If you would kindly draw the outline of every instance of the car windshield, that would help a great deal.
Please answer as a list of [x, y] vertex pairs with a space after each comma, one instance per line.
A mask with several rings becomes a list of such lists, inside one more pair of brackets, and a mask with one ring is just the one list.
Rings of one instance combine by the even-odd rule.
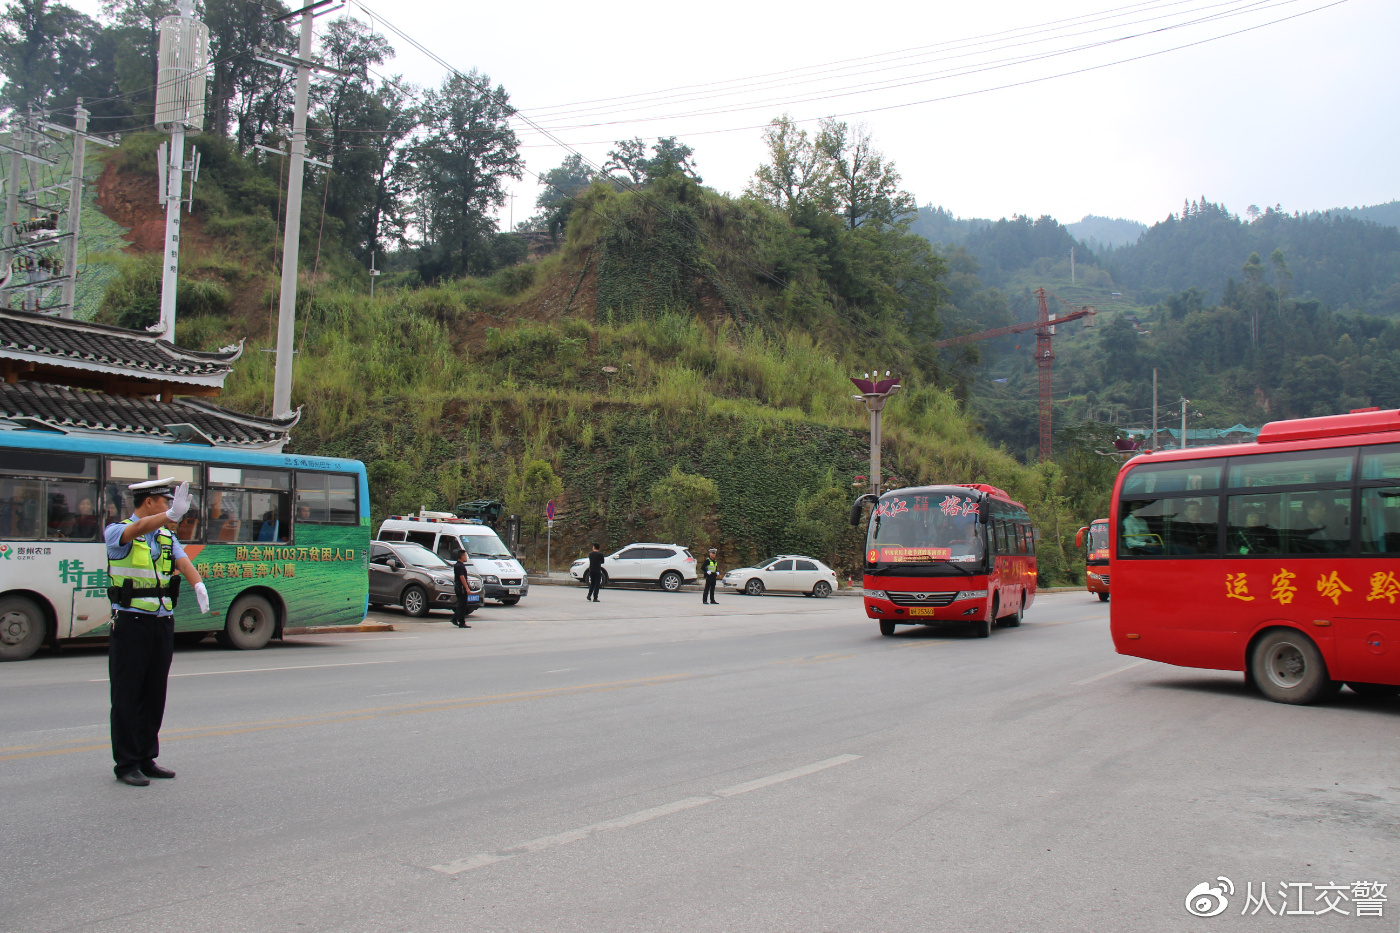
[[420, 545], [409, 545], [405, 544], [395, 549], [395, 553], [407, 564], [416, 567], [433, 569], [447, 567], [448, 563], [438, 556]]
[[778, 556], [774, 556], [755, 564], [753, 569], [763, 569], [768, 567], [781, 558]]
[[509, 551], [495, 534], [460, 534], [458, 539], [471, 558], [502, 559], [513, 559]]
[[868, 531], [867, 556], [870, 563], [928, 563], [941, 560], [972, 561], [980, 558], [983, 546], [979, 514], [981, 504], [975, 496], [953, 493], [936, 493], [928, 495], [891, 494], [882, 498], [873, 512]]

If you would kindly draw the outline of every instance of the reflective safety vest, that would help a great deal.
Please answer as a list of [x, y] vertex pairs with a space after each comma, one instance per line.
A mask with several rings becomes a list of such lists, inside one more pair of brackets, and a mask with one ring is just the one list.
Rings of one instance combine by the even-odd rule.
[[[108, 571], [110, 579], [109, 600], [120, 607], [154, 614], [161, 610], [172, 611], [176, 603], [178, 583], [172, 584], [174, 559], [173, 555], [174, 535], [165, 527], [156, 531], [157, 547], [154, 556], [147, 542], [147, 536], [139, 536], [132, 540], [126, 558], [108, 560]], [[120, 524], [132, 524], [136, 519], [130, 518]]]
[[717, 561], [713, 558], [709, 558], [705, 561], [704, 570], [705, 575], [717, 574], [718, 565]]

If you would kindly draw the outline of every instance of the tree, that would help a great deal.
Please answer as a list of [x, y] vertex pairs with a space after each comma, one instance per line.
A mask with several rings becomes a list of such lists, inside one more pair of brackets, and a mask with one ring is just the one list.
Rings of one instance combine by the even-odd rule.
[[525, 528], [533, 532], [537, 551], [539, 534], [544, 529], [545, 513], [545, 503], [562, 495], [563, 486], [549, 462], [542, 459], [535, 459], [526, 462], [519, 481], [518, 494], [514, 507], [522, 509], [525, 517]]
[[210, 58], [212, 68], [207, 115], [208, 130], [227, 136], [231, 127], [239, 149], [245, 150], [280, 125], [289, 124], [295, 74], [258, 62], [259, 48], [264, 45], [275, 50], [294, 53], [298, 45], [287, 23], [273, 20], [289, 11], [281, 0], [252, 3], [241, 0], [204, 0], [204, 21], [210, 32]]
[[790, 116], [784, 115], [770, 123], [763, 133], [769, 161], [758, 168], [746, 192], [780, 209], [789, 210], [817, 195], [828, 181], [830, 170], [822, 155], [805, 130], [799, 129]]
[[95, 21], [67, 5], [46, 0], [13, 0], [0, 15], [0, 73], [6, 81], [0, 89], [0, 107], [11, 112], [22, 111], [30, 107], [51, 108], [69, 104], [75, 97], [87, 94], [97, 98], [112, 87], [110, 60], [99, 55], [105, 51], [102, 30]]
[[540, 211], [531, 222], [547, 229], [552, 239], [557, 239], [559, 233], [566, 224], [576, 202], [576, 197], [592, 184], [598, 174], [576, 153], [572, 153], [557, 167], [550, 170], [540, 177], [539, 184], [545, 188], [537, 197], [536, 206]]
[[869, 129], [859, 124], [853, 129], [843, 122], [830, 118], [821, 121], [821, 131], [815, 144], [829, 171], [826, 187], [826, 195], [830, 207], [842, 216], [849, 230], [868, 224], [881, 225], [896, 223], [902, 218], [917, 211], [913, 196], [898, 189], [901, 179], [892, 162], [886, 162], [883, 155], [874, 149]]
[[615, 143], [617, 148], [609, 151], [609, 160], [603, 164], [603, 172], [609, 174], [620, 171], [626, 174], [632, 186], [643, 186], [661, 178], [682, 175], [698, 184], [703, 180], [697, 174], [691, 158], [693, 154], [691, 147], [678, 142], [676, 137], [660, 137], [648, 157], [644, 141], [639, 137], [631, 140], [620, 140]]
[[720, 500], [716, 484], [704, 476], [682, 472], [678, 466], [673, 466], [669, 474], [654, 484], [651, 490], [652, 505], [660, 517], [662, 533], [675, 543], [694, 547], [702, 531], [705, 520], [709, 518]]
[[425, 134], [412, 149], [419, 192], [416, 202], [419, 223], [429, 241], [433, 258], [423, 270], [425, 279], [468, 272], [490, 265], [485, 253], [496, 225], [488, 212], [505, 204], [504, 178], [521, 178], [522, 166], [518, 140], [508, 121], [513, 111], [503, 86], [491, 87], [489, 77], [474, 70], [465, 76], [457, 72], [447, 78], [440, 89], [426, 91], [420, 113]]
[[118, 84], [121, 90], [135, 106], [135, 114], [145, 122], [154, 117], [155, 89], [158, 78], [159, 21], [177, 11], [177, 4], [169, 0], [102, 0], [103, 15], [112, 22], [116, 49], [115, 63]]
[[647, 159], [645, 142], [639, 137], [630, 140], [620, 140], [615, 143], [616, 148], [609, 151], [607, 160], [603, 166], [603, 172], [610, 175], [619, 171], [625, 172], [634, 187], [645, 183]]

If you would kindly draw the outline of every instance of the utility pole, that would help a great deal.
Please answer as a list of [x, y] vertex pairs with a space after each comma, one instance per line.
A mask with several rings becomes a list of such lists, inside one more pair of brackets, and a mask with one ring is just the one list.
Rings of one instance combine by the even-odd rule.
[[1186, 449], [1187, 445], [1187, 405], [1190, 400], [1182, 396], [1179, 401], [1181, 405], [1181, 440], [1180, 445], [1181, 449]]
[[1152, 433], [1151, 450], [1155, 452], [1158, 448], [1158, 370], [1155, 366], [1153, 369], [1153, 408], [1152, 423], [1153, 421]]
[[309, 5], [273, 20], [279, 22], [300, 15], [302, 23], [296, 59], [263, 50], [263, 54], [273, 59], [271, 63], [281, 67], [294, 66], [297, 74], [295, 90], [285, 222], [274, 380], [273, 416], [290, 414], [294, 361], [295, 309], [298, 280], [304, 167], [306, 160], [306, 129], [310, 74], [312, 69], [333, 71], [311, 62], [313, 25], [317, 10], [331, 4], [335, 0], [317, 0]]
[[375, 293], [375, 282], [380, 273], [375, 267], [375, 251], [371, 252], [371, 268], [369, 272], [370, 278], [370, 296], [373, 301]]
[[[198, 151], [193, 161], [187, 163], [185, 157], [185, 137], [187, 131], [197, 134], [202, 131], [204, 118], [206, 71], [208, 61], [209, 33], [207, 27], [194, 17], [193, 0], [181, 0], [178, 13], [161, 19], [159, 26], [158, 81], [156, 92], [155, 125], [171, 133], [169, 148], [162, 144], [158, 151], [160, 198], [166, 206], [165, 248], [162, 259], [161, 324], [163, 338], [173, 344], [175, 340], [181, 205], [184, 200], [184, 176], [187, 171], [197, 175]], [[192, 203], [193, 178], [190, 197]]]
[[1073, 285], [1076, 281], [1075, 274], [1075, 247], [1072, 247], [1070, 253], [1071, 280]]
[[882, 380], [878, 372], [866, 373], [863, 378], [851, 377], [851, 382], [862, 392], [852, 397], [865, 403], [871, 417], [870, 478], [869, 492], [879, 498], [881, 486], [881, 415], [889, 397], [901, 387], [898, 377], [890, 377], [890, 373], [886, 371]]
[[74, 314], [78, 268], [78, 241], [80, 229], [86, 136], [89, 112], [83, 108], [83, 99], [78, 97], [76, 104], [72, 154], [70, 160], [68, 227], [69, 238], [66, 251], [66, 276], [62, 287], [60, 317], [71, 318]]

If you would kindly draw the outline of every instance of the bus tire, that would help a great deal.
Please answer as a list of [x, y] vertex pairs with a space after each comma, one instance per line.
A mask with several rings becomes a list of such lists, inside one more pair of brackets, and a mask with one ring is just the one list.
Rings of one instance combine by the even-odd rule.
[[1336, 694], [1342, 684], [1330, 679], [1322, 654], [1310, 638], [1293, 629], [1277, 628], [1265, 632], [1254, 645], [1250, 659], [1250, 669], [1257, 687], [1265, 697], [1276, 702], [1295, 704], [1309, 704]]
[[1100, 592], [1097, 594], [1099, 601], [1104, 602], [1109, 602], [1110, 594], [1106, 592]]
[[1370, 699], [1383, 699], [1395, 697], [1400, 691], [1400, 686], [1383, 684], [1347, 682], [1346, 686], [1359, 696]]
[[886, 619], [879, 619], [879, 625], [880, 631], [882, 636], [889, 637], [894, 635], [896, 631], [896, 625], [895, 621]]
[[35, 654], [44, 643], [47, 633], [47, 618], [41, 607], [32, 600], [19, 596], [0, 597], [0, 661], [18, 661], [27, 659]]
[[220, 645], [226, 648], [242, 650], [257, 650], [265, 647], [275, 631], [277, 621], [275, 609], [266, 598], [255, 594], [245, 594], [236, 599], [227, 612], [225, 628], [216, 633], [216, 639]]
[[1017, 610], [1013, 615], [1007, 617], [1002, 620], [1003, 624], [1009, 627], [1018, 627], [1022, 624], [1025, 608], [1025, 596], [1022, 594]]
[[992, 621], [989, 617], [988, 619], [974, 620], [972, 623], [972, 636], [975, 638], [989, 638], [991, 633], [992, 625]]

